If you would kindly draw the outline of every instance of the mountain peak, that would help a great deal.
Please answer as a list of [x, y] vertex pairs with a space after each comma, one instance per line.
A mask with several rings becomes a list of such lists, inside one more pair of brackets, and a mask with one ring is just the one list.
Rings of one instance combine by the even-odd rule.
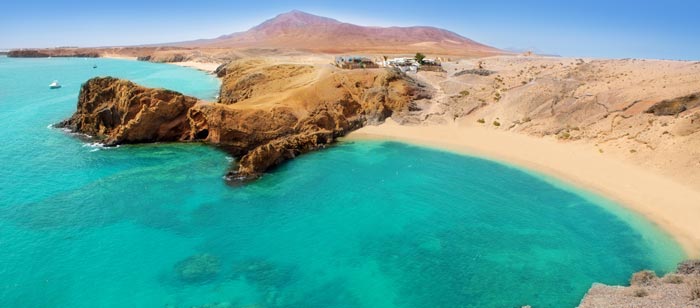
[[251, 30], [260, 30], [268, 28], [283, 27], [301, 27], [318, 25], [323, 24], [338, 24], [342, 23], [334, 19], [320, 16], [297, 10], [293, 10], [288, 12], [280, 14], [273, 18], [266, 21]]
[[366, 27], [343, 22], [331, 18], [320, 16], [297, 10], [293, 10], [278, 15], [246, 31], [222, 36], [216, 39], [192, 42], [192, 45], [210, 47], [269, 48], [295, 49], [315, 52], [334, 53], [374, 53], [397, 54], [414, 54], [418, 52], [437, 54], [449, 54], [477, 56], [500, 54], [504, 51], [475, 42], [453, 32], [433, 27]]

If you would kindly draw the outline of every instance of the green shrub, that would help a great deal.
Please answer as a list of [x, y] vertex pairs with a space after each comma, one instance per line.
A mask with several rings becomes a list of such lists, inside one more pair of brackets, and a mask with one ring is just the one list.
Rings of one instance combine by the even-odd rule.
[[466, 90], [464, 90], [460, 92], [460, 95], [464, 97], [467, 96], [469, 96], [470, 92]]
[[558, 137], [559, 137], [559, 139], [567, 140], [570, 139], [571, 136], [569, 132], [568, 131], [564, 131], [560, 133]]
[[691, 280], [688, 283], [690, 287], [690, 299], [691, 301], [695, 300], [700, 299], [700, 278], [695, 278]]
[[678, 284], [683, 283], [684, 279], [683, 280], [683, 276], [676, 274], [669, 274], [665, 276], [662, 279], [664, 283], [674, 284]]
[[485, 120], [482, 118], [481, 118], [477, 120], [478, 123], [483, 124], [485, 123]]
[[648, 293], [646, 289], [642, 288], [636, 288], [634, 289], [633, 290], [633, 296], [638, 297], [644, 297], [648, 295]]
[[632, 275], [631, 279], [630, 280], [630, 284], [633, 286], [643, 286], [652, 284], [658, 277], [657, 277], [656, 273], [650, 270], [643, 270]]
[[501, 123], [495, 120], [494, 122], [493, 120], [493, 125], [497, 127], [498, 127], [502, 124]]

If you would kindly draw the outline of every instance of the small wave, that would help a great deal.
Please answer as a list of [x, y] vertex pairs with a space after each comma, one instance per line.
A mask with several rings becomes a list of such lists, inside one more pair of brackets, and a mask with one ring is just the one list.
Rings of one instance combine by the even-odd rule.
[[225, 159], [230, 163], [234, 162], [235, 159], [234, 158], [230, 156], [226, 156]]
[[93, 137], [89, 135], [84, 133], [76, 132], [72, 131], [70, 128], [64, 127], [56, 127], [57, 122], [54, 124], [50, 124], [46, 127], [49, 129], [59, 129], [63, 132], [70, 135], [80, 137], [78, 138], [85, 139], [90, 139]]
[[89, 151], [91, 152], [95, 152], [101, 150], [105, 150], [117, 148], [119, 147], [119, 145], [113, 146], [106, 146], [105, 144], [97, 142], [90, 142], [82, 144], [84, 145], [82, 146], [85, 147], [93, 148]]
[[83, 147], [100, 148], [105, 148], [105, 145], [101, 143], [97, 142], [93, 142], [91, 143], [85, 143], [84, 142]]
[[75, 132], [67, 128], [61, 128], [62, 131], [70, 135], [75, 136], [81, 139], [85, 140], [89, 140], [93, 138], [91, 135], [83, 133], [77, 132]]

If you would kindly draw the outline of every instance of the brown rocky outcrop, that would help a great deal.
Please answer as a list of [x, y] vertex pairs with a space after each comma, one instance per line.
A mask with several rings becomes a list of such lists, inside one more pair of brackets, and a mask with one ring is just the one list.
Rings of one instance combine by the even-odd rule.
[[57, 48], [53, 49], [22, 49], [12, 50], [7, 53], [7, 57], [26, 58], [36, 58], [59, 57], [80, 57], [95, 58], [100, 56], [98, 52], [89, 49], [67, 48]]
[[389, 116], [400, 116], [411, 112], [414, 100], [427, 97], [428, 93], [416, 82], [401, 72], [387, 69], [343, 71], [328, 66], [320, 67], [293, 64], [273, 65], [258, 61], [235, 62], [227, 67], [222, 82], [220, 103], [207, 103], [169, 90], [144, 88], [127, 81], [108, 77], [91, 79], [82, 86], [76, 114], [59, 125], [95, 137], [109, 145], [163, 141], [188, 141], [201, 140], [221, 147], [239, 159], [236, 168], [228, 173], [228, 178], [235, 181], [255, 179], [270, 168], [306, 152], [325, 147], [337, 138], [368, 123], [379, 123]]
[[655, 104], [646, 110], [646, 113], [652, 113], [657, 116], [664, 116], [677, 115], [687, 110], [700, 106], [700, 93], [695, 93], [689, 95], [668, 100], [664, 100]]
[[189, 121], [187, 114], [188, 110], [196, 104], [198, 100], [173, 91], [162, 89], [148, 89], [127, 81], [109, 77], [98, 77], [90, 80], [82, 85], [78, 101], [78, 108], [75, 114], [69, 119], [57, 125], [63, 127], [93, 136], [107, 145], [116, 145], [124, 143], [138, 143], [164, 141], [178, 141], [191, 139]]

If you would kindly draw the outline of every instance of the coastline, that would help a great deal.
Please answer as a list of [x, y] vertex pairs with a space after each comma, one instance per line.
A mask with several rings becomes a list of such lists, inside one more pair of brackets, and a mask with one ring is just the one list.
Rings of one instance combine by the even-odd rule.
[[137, 61], [137, 57], [133, 56], [124, 56], [116, 54], [102, 54], [104, 55], [100, 55], [100, 58], [114, 59], [129, 60]]
[[386, 123], [376, 126], [366, 126], [351, 133], [342, 139], [346, 141], [361, 140], [392, 140], [442, 149], [464, 154], [510, 163], [543, 173], [603, 196], [632, 211], [640, 214], [669, 234], [683, 249], [687, 256], [692, 258], [700, 256], [700, 230], [697, 226], [700, 219], [700, 192], [694, 189], [634, 165], [603, 155], [590, 146], [583, 144], [566, 143], [514, 133], [498, 131], [484, 128], [460, 126], [455, 124], [443, 125], [403, 126], [387, 118]]
[[[178, 66], [192, 68], [203, 71], [208, 73], [212, 73], [223, 63], [211, 62], [184, 61], [182, 62], [162, 62], [165, 64], [177, 65]], [[105, 54], [100, 56], [101, 58], [127, 60], [138, 61], [137, 57], [128, 56], [124, 56], [116, 54]]]
[[186, 61], [182, 62], [168, 62], [165, 64], [171, 64], [183, 67], [187, 67], [197, 69], [208, 73], [212, 73], [223, 63], [209, 62]]

